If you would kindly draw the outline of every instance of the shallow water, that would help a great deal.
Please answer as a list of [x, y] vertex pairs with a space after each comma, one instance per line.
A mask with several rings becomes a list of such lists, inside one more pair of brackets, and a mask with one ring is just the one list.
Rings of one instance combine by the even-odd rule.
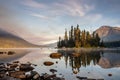
[[[38, 48], [34, 49], [0, 49], [1, 53], [3, 51], [13, 51], [16, 53], [11, 55], [4, 54], [0, 54], [0, 62], [10, 62], [18, 60], [23, 63], [30, 62], [38, 65], [35, 68], [35, 69], [39, 74], [46, 73], [53, 74], [48, 70], [52, 69], [56, 69], [58, 71], [56, 72], [57, 76], [63, 77], [67, 80], [79, 80], [76, 77], [76, 76], [87, 77], [91, 79], [96, 79], [113, 80], [120, 80], [120, 74], [119, 76], [120, 70], [120, 51], [112, 50], [113, 51], [109, 50], [97, 50], [91, 51], [93, 50], [88, 51], [80, 50], [61, 50], [46, 48]], [[54, 52], [57, 52], [63, 54], [61, 55], [63, 56], [58, 59], [53, 59], [48, 56], [52, 53]], [[42, 63], [45, 61], [50, 61], [54, 62], [54, 65], [50, 66], [46, 66]], [[80, 55], [76, 57], [74, 57], [73, 58], [72, 53], [77, 54], [75, 53], [79, 53]], [[112, 74], [112, 76], [108, 76], [108, 74]]]

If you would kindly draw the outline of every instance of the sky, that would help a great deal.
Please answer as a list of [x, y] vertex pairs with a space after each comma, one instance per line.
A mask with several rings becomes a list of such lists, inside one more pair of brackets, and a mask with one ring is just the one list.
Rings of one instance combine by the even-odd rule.
[[69, 31], [72, 24], [75, 28], [79, 23], [79, 27], [81, 30], [85, 30], [84, 29], [91, 32], [97, 29], [101, 26], [106, 25], [116, 27], [120, 27], [120, 0], [0, 0], [0, 28], [5, 30], [9, 32], [19, 36], [32, 43], [41, 45], [46, 44], [52, 43], [57, 41], [59, 36], [64, 36], [65, 27]]

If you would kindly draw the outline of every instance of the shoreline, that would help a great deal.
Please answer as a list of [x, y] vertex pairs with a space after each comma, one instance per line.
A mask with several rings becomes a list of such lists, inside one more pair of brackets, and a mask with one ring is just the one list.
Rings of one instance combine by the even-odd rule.
[[85, 50], [92, 51], [90, 50], [95, 51], [99, 51], [104, 50], [102, 51], [109, 50], [118, 50], [119, 52], [120, 48], [120, 47], [116, 48], [56, 48], [59, 50], [80, 50], [87, 51]]

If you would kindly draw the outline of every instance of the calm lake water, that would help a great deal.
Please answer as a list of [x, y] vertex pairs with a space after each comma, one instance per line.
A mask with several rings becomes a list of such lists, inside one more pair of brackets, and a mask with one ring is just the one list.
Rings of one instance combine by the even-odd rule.
[[[0, 63], [3, 62], [5, 63], [14, 61], [18, 60], [23, 63], [30, 62], [36, 64], [38, 64], [37, 65], [34, 70], [38, 72], [39, 74], [46, 73], [53, 74], [48, 70], [52, 69], [56, 69], [57, 70], [56, 75], [57, 73], [57, 76], [63, 77], [67, 80], [79, 80], [75, 77], [77, 76], [86, 77], [93, 79], [97, 79], [112, 80], [120, 80], [120, 51], [118, 50], [98, 50], [100, 51], [92, 50], [87, 51], [89, 50], [61, 50], [46, 48], [43, 48], [39, 49], [0, 49], [0, 52], [5, 51], [3, 52], [12, 51], [16, 52], [14, 54], [0, 53]], [[56, 52], [57, 52], [61, 54], [63, 56], [58, 59], [53, 59], [48, 56], [51, 54]], [[54, 65], [50, 66], [46, 66], [42, 63], [44, 63], [44, 61], [50, 61], [54, 62]], [[79, 53], [80, 55], [76, 57], [72, 56], [73, 52], [74, 54], [78, 53], [77, 54]], [[108, 76], [108, 74], [112, 74], [112, 76]]]

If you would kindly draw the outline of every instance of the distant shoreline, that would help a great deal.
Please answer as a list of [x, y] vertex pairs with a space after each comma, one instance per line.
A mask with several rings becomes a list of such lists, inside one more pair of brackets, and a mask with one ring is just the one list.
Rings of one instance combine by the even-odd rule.
[[89, 51], [99, 51], [104, 50], [102, 51], [109, 50], [119, 50], [120, 52], [120, 47], [116, 47], [118, 48], [56, 48], [59, 50], [76, 50]]

